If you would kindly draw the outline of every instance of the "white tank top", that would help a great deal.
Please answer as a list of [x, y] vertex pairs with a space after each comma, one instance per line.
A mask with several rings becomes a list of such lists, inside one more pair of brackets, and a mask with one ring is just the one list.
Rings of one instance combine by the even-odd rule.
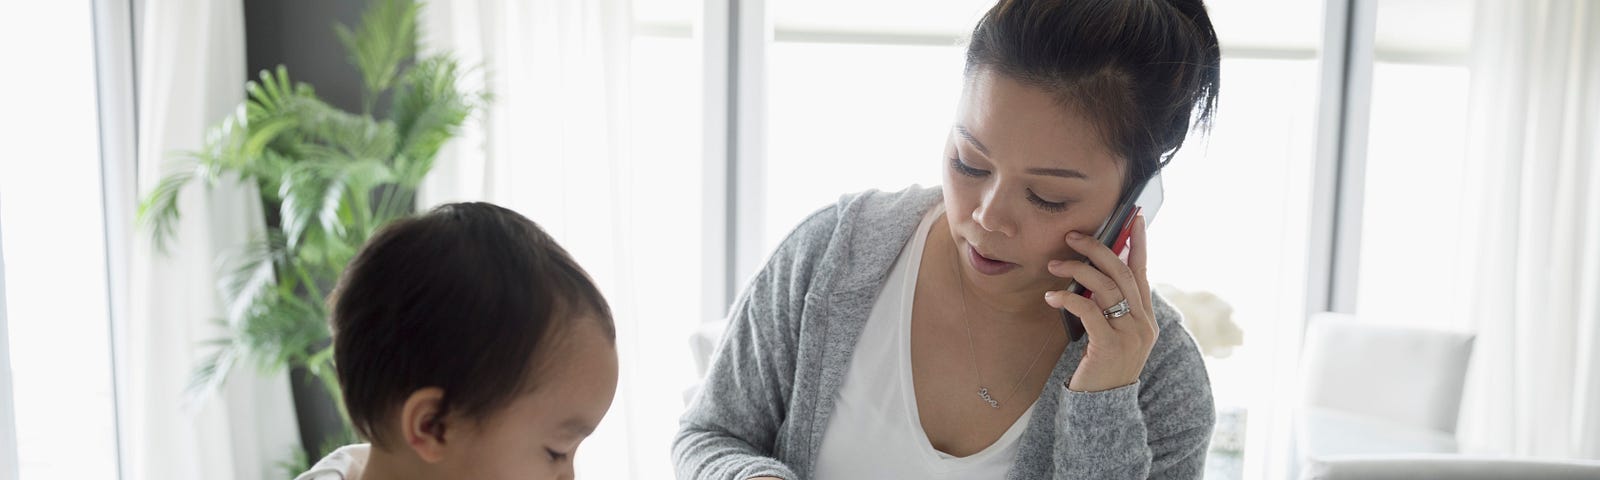
[[944, 211], [942, 204], [926, 214], [913, 237], [898, 258], [859, 338], [841, 388], [834, 395], [834, 409], [824, 434], [815, 467], [816, 479], [1003, 479], [1014, 459], [1018, 441], [1034, 411], [1033, 405], [994, 443], [980, 452], [964, 457], [955, 457], [934, 449], [921, 426], [913, 385], [910, 344], [912, 308], [920, 262], [929, 232]]

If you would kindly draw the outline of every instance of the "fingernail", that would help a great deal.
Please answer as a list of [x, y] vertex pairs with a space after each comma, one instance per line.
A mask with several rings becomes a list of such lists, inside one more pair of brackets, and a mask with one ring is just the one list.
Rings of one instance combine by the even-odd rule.
[[1048, 291], [1044, 294], [1046, 299], [1050, 299], [1054, 297], [1057, 293], [1056, 291]]
[[1073, 231], [1068, 234], [1069, 238], [1074, 240], [1078, 240], [1084, 237], [1082, 233], [1075, 231]]
[[1060, 266], [1063, 262], [1060, 260], [1051, 260], [1048, 264], [1048, 268], [1053, 269], [1054, 269]]

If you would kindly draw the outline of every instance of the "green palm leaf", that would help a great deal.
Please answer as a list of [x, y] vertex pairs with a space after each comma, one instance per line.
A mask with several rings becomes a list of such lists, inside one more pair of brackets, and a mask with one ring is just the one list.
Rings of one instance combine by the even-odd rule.
[[335, 26], [336, 32], [349, 54], [349, 60], [361, 72], [366, 92], [363, 111], [370, 112], [372, 99], [390, 88], [402, 63], [414, 54], [417, 35], [416, 17], [421, 6], [409, 0], [376, 0], [375, 4], [363, 14], [360, 25], [353, 31], [341, 25]]
[[348, 158], [353, 159], [384, 159], [393, 156], [396, 132], [392, 123], [385, 121], [375, 121], [370, 118], [345, 112], [314, 98], [297, 99], [293, 108], [301, 125], [297, 131], [301, 136], [302, 141], [314, 146], [326, 147], [331, 150], [310, 149], [304, 152], [309, 158], [322, 159]]
[[185, 404], [197, 405], [218, 389], [241, 363], [252, 363], [260, 371], [274, 371], [288, 365], [302, 364], [310, 355], [309, 350], [328, 338], [327, 329], [319, 312], [291, 294], [255, 296], [240, 318], [218, 320], [217, 324], [225, 329], [225, 336], [203, 343], [212, 350], [197, 367], [192, 376], [185, 394]]
[[194, 167], [179, 168], [167, 176], [162, 178], [153, 191], [140, 203], [136, 214], [137, 224], [152, 233], [152, 241], [156, 251], [163, 254], [167, 253], [170, 241], [175, 234], [180, 215], [178, 201], [181, 190], [194, 179]]
[[277, 286], [276, 267], [286, 261], [288, 248], [280, 232], [272, 232], [262, 237], [256, 238], [225, 257], [220, 266], [226, 272], [220, 280], [219, 285], [230, 324], [242, 323], [250, 309], [266, 296], [275, 295]]
[[[184, 409], [192, 411], [207, 400], [213, 392], [217, 392], [225, 382], [242, 355], [249, 353], [235, 345], [230, 337], [204, 342], [213, 349], [196, 367], [185, 390], [182, 401]], [[217, 324], [226, 326], [226, 322], [218, 319]]]
[[395, 169], [403, 186], [415, 187], [432, 167], [432, 161], [443, 144], [456, 135], [462, 125], [482, 101], [482, 97], [465, 94], [458, 88], [457, 79], [459, 75], [457, 62], [446, 54], [420, 59], [404, 76], [394, 96], [392, 110], [395, 125], [400, 135]]

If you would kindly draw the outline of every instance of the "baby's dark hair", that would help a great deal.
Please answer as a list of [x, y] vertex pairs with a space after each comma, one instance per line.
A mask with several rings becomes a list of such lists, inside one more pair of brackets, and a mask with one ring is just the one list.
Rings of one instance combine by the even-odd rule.
[[383, 446], [386, 422], [414, 391], [432, 386], [444, 390], [440, 415], [458, 414], [478, 421], [506, 406], [513, 398], [537, 388], [537, 371], [547, 365], [562, 333], [584, 322], [595, 322], [614, 343], [615, 332], [610, 310], [599, 289], [562, 247], [530, 220], [510, 210], [487, 203], [458, 203], [439, 206], [428, 213], [392, 223], [370, 239], [349, 265], [331, 299], [334, 359], [346, 409], [359, 434]]
[[1128, 162], [1124, 187], [1149, 177], [1181, 147], [1192, 125], [1207, 130], [1216, 108], [1220, 66], [1220, 47], [1202, 0], [999, 0], [977, 23], [968, 45], [965, 70], [969, 81], [985, 68], [1054, 94], [1063, 105], [1074, 108], [1096, 126], [1107, 145]]

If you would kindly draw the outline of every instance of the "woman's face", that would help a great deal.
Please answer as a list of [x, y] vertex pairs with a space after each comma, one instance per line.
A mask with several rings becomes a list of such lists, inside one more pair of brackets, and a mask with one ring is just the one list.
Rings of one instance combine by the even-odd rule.
[[964, 271], [978, 289], [993, 293], [1040, 293], [1067, 283], [1045, 270], [1050, 260], [1077, 258], [1065, 242], [1066, 233], [1074, 230], [1091, 236], [1116, 206], [1124, 176], [1121, 160], [1106, 146], [1092, 124], [1044, 90], [1020, 83], [1005, 75], [982, 69], [967, 82], [956, 121], [947, 140], [943, 188], [947, 219]]

